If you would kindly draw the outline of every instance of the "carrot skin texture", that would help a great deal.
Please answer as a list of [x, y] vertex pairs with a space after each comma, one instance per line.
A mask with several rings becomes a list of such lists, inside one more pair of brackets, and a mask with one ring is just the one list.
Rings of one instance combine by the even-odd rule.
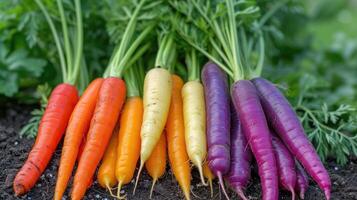
[[60, 163], [58, 171], [57, 180], [55, 190], [54, 200], [61, 200], [64, 193], [69, 180], [72, 174], [73, 169], [77, 158], [79, 163], [79, 158], [84, 148], [85, 139], [86, 137], [97, 100], [98, 94], [101, 86], [103, 82], [103, 78], [99, 78], [92, 81], [80, 98], [73, 111], [70, 118], [64, 139]]
[[243, 190], [248, 184], [251, 177], [251, 168], [252, 154], [250, 149], [246, 138], [242, 130], [241, 123], [232, 104], [231, 115], [231, 156], [230, 171], [225, 177], [225, 178], [234, 191], [239, 195], [242, 200], [247, 200], [246, 196], [244, 195]]
[[16, 196], [22, 195], [29, 191], [34, 185], [45, 169], [65, 131], [72, 112], [78, 100], [78, 93], [76, 88], [70, 84], [62, 83], [55, 88], [52, 92], [44, 114], [39, 125], [38, 134], [34, 145], [26, 161], [14, 179], [13, 186]]
[[142, 164], [146, 161], [151, 154], [155, 146], [159, 140], [166, 123], [169, 110], [171, 97], [172, 83], [171, 76], [168, 70], [160, 68], [151, 69], [146, 75], [144, 82], [144, 92], [143, 96], [144, 112], [143, 121], [141, 129], [141, 152], [140, 157]]
[[145, 163], [145, 167], [148, 172], [148, 174], [152, 177], [153, 181], [152, 186], [150, 192], [150, 199], [151, 199], [155, 184], [158, 179], [164, 174], [166, 169], [167, 151], [166, 132], [165, 134], [165, 130], [161, 135], [159, 142], [158, 142], [149, 158]]
[[171, 102], [167, 121], [166, 128], [166, 133], [168, 149], [168, 155], [170, 163], [171, 169], [183, 192], [185, 196], [186, 200], [190, 200], [191, 172], [188, 155], [186, 150], [185, 133], [184, 129], [183, 112], [183, 106], [182, 97], [181, 93], [183, 85], [183, 81], [180, 77], [176, 75], [172, 75], [172, 91]]
[[132, 179], [135, 171], [136, 165], [140, 155], [140, 130], [142, 122], [143, 112], [143, 100], [139, 97], [131, 97], [126, 100], [120, 119], [120, 127], [118, 135], [117, 160], [115, 173], [118, 183], [125, 184], [129, 183]]
[[117, 182], [115, 174], [116, 161], [117, 157], [118, 135], [118, 131], [114, 130], [108, 146], [106, 150], [101, 164], [98, 171], [97, 179], [100, 186], [109, 190], [117, 184]]
[[275, 154], [278, 169], [279, 179], [280, 184], [284, 190], [291, 191], [293, 199], [295, 198], [295, 190], [294, 192], [296, 181], [296, 174], [295, 161], [293, 157], [289, 151], [282, 142], [276, 135], [275, 137], [275, 133], [272, 133], [272, 142]]
[[182, 89], [183, 109], [185, 132], [186, 149], [189, 157], [192, 163], [198, 168], [202, 182], [205, 186], [205, 183], [202, 171], [202, 166], [207, 154], [206, 133], [206, 122], [205, 115], [206, 117], [205, 108], [204, 90], [201, 83], [197, 81], [190, 81], [184, 84]]
[[302, 167], [297, 161], [296, 163], [296, 169], [297, 179], [295, 187], [296, 192], [299, 194], [300, 199], [304, 199], [305, 193], [307, 190], [309, 186], [309, 180], [307, 175], [305, 171]]
[[277, 200], [279, 196], [278, 179], [278, 173], [276, 165], [276, 160], [274, 154], [269, 130], [264, 113], [263, 109], [260, 103], [258, 94], [254, 86], [250, 81], [245, 80], [241, 80], [234, 83], [232, 90], [232, 99], [240, 120], [241, 122], [243, 132], [247, 139], [253, 154], [257, 162], [259, 174], [261, 181], [263, 197], [262, 200]]
[[87, 141], [76, 172], [74, 179], [71, 196], [71, 200], [77, 200], [82, 199], [86, 191], [88, 185], [92, 178], [99, 163], [103, 156], [113, 131], [126, 96], [126, 88], [125, 83], [121, 78], [109, 77], [104, 80], [100, 89], [98, 99], [88, 133]]
[[329, 175], [322, 163], [313, 146], [308, 139], [300, 122], [296, 114], [290, 104], [281, 92], [270, 82], [262, 78], [256, 78], [252, 80], [258, 91], [266, 116], [274, 130], [278, 134], [290, 151], [304, 167], [306, 170], [317, 183], [322, 190], [324, 191], [326, 199], [330, 199], [331, 183]]
[[217, 177], [219, 171], [223, 175], [229, 172], [230, 164], [230, 106], [227, 79], [226, 75], [223, 72], [217, 65], [209, 61], [204, 67], [201, 75], [205, 93], [206, 109], [206, 123], [207, 128], [206, 132], [208, 152], [207, 153], [207, 159], [209, 167]]

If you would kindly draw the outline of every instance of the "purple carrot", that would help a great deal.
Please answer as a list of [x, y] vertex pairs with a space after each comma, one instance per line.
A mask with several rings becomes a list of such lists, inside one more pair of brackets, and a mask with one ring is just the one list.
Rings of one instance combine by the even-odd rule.
[[291, 192], [293, 200], [295, 199], [295, 187], [297, 179], [296, 176], [295, 160], [289, 151], [282, 142], [275, 134], [276, 133], [272, 133], [272, 142], [275, 154], [275, 156], [277, 163], [279, 177], [279, 181], [282, 188]]
[[252, 81], [258, 90], [263, 107], [268, 120], [276, 133], [278, 134], [290, 151], [304, 167], [306, 170], [317, 183], [324, 192], [327, 200], [330, 200], [331, 184], [329, 175], [322, 163], [313, 146], [308, 139], [298, 118], [292, 107], [282, 93], [270, 82], [262, 78], [254, 78]]
[[231, 148], [231, 157], [230, 170], [228, 174], [227, 174], [225, 178], [234, 191], [239, 195], [242, 200], [248, 200], [244, 194], [243, 190], [247, 185], [251, 177], [251, 167], [250, 169], [251, 159], [252, 155], [246, 139], [242, 131], [240, 122], [235, 110], [233, 106], [231, 108], [231, 141], [232, 139]]
[[229, 198], [225, 190], [222, 176], [228, 173], [230, 165], [230, 113], [229, 94], [226, 74], [215, 64], [209, 61], [204, 67], [202, 71], [202, 81], [204, 86], [206, 106], [207, 140], [208, 152], [207, 157], [208, 165], [212, 172], [218, 177], [220, 185], [227, 199]]
[[297, 162], [296, 163], [297, 181], [296, 180], [295, 190], [299, 193], [300, 199], [304, 199], [305, 193], [306, 192], [309, 185], [309, 182], [308, 177], [305, 171], [301, 165]]
[[260, 103], [258, 94], [253, 84], [249, 81], [245, 80], [234, 82], [232, 90], [232, 99], [242, 125], [242, 131], [247, 139], [253, 154], [257, 162], [259, 174], [261, 180], [263, 200], [277, 200], [279, 196], [278, 179], [278, 173], [276, 165], [276, 161], [273, 150], [270, 133], [266, 120], [263, 109]]

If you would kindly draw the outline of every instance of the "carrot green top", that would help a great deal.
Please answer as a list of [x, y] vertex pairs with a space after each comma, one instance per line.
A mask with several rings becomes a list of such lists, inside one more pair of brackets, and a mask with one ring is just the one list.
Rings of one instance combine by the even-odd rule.
[[174, 34], [170, 33], [163, 33], [159, 39], [159, 49], [156, 58], [155, 63], [155, 67], [160, 67], [164, 68], [168, 70], [172, 73], [174, 69], [174, 64], [176, 56], [176, 45], [174, 39]]
[[[214, 3], [208, 4], [201, 0], [190, 0], [185, 6], [179, 5], [183, 2], [176, 2], [177, 5], [173, 4], [176, 10], [178, 10], [179, 16], [183, 15], [189, 17], [190, 23], [181, 23], [177, 30], [184, 40], [222, 68], [234, 81], [245, 79], [249, 79], [256, 76], [260, 76], [264, 61], [264, 40], [261, 28], [268, 16], [263, 16], [259, 22], [260, 10], [254, 1], [249, 3], [232, 0], [226, 0], [221, 3]], [[193, 37], [195, 34], [192, 29], [197, 29], [201, 33], [208, 38], [205, 46], [199, 43], [202, 38]], [[211, 47], [212, 53], [207, 50], [207, 44]], [[259, 59], [254, 59], [256, 54]], [[198, 12], [192, 12], [193, 9]], [[270, 11], [269, 15], [273, 14]]]
[[142, 59], [140, 59], [136, 64], [132, 66], [127, 69], [124, 74], [124, 78], [127, 86], [127, 96], [130, 97], [137, 97], [142, 96], [143, 92], [144, 76], [144, 69], [142, 61]]
[[62, 28], [64, 51], [60, 40], [59, 33], [56, 28], [45, 6], [41, 0], [34, 0], [40, 8], [43, 13], [50, 28], [55, 41], [56, 46], [60, 62], [61, 70], [62, 74], [63, 82], [68, 83], [74, 85], [77, 80], [81, 66], [83, 50], [83, 32], [82, 17], [80, 0], [75, 0], [76, 27], [76, 39], [74, 44], [71, 44], [71, 41], [68, 33], [68, 27], [62, 3], [62, 0], [57, 0], [58, 11], [59, 11]]
[[144, 28], [144, 30], [133, 40], [138, 20], [139, 13], [143, 6], [146, 0], [141, 0], [135, 9], [126, 27], [125, 31], [121, 40], [119, 44], [115, 49], [108, 67], [108, 73], [105, 73], [105, 76], [122, 77], [123, 72], [126, 70], [127, 66], [129, 66], [145, 52], [149, 48], [148, 44], [144, 45], [139, 50], [138, 48], [146, 37], [152, 30], [155, 26], [152, 24], [150, 24]]
[[185, 56], [188, 73], [188, 81], [200, 81], [200, 67], [198, 59], [196, 50], [192, 48], [186, 54], [186, 58]]

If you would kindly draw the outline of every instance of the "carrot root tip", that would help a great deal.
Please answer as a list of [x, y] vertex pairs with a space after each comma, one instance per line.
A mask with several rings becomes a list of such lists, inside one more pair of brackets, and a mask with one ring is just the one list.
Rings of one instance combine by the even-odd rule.
[[126, 195], [122, 196], [120, 194], [121, 192], [122, 182], [120, 182], [118, 183], [117, 196], [112, 196], [120, 200], [125, 199], [126, 199]]
[[212, 199], [213, 197], [213, 187], [212, 178], [211, 180], [210, 178], [208, 182], [210, 187], [210, 193]]
[[291, 193], [292, 197], [292, 200], [295, 200], [295, 192], [293, 187], [290, 187], [289, 189]]
[[239, 197], [243, 200], [248, 200], [243, 191], [241, 187], [236, 187], [235, 190]]
[[152, 199], [152, 195], [154, 190], [155, 182], [156, 184], [157, 179], [153, 179], [153, 182], [150, 190], [150, 194], [149, 198]]
[[141, 160], [139, 169], [138, 174], [136, 179], [135, 184], [133, 191], [133, 195], [135, 195], [135, 193], [137, 186], [140, 176], [142, 170], [144, 165], [144, 162]]
[[223, 175], [219, 172], [218, 171], [217, 175], [219, 182], [219, 184], [222, 189], [223, 193], [227, 199], [228, 200], [230, 199], [225, 189], [224, 182], [222, 176]]
[[201, 181], [204, 186], [208, 186], [209, 185], [205, 182], [203, 173], [202, 164], [199, 164], [202, 162], [197, 162], [197, 167], [200, 175]]
[[300, 196], [299, 194], [300, 198], [300, 199], [304, 199], [305, 197], [305, 191], [300, 191]]

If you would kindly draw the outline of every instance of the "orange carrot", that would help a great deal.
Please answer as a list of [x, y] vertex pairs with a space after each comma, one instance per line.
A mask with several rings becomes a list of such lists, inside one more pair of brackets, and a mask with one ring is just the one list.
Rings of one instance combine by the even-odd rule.
[[187, 200], [191, 199], [190, 198], [190, 190], [191, 172], [188, 155], [186, 149], [184, 129], [183, 112], [183, 104], [182, 99], [181, 92], [183, 85], [183, 81], [180, 77], [176, 75], [172, 75], [172, 90], [171, 103], [167, 121], [166, 126], [166, 132], [168, 149], [168, 153], [170, 164], [172, 171], [176, 178]]
[[152, 186], [150, 192], [150, 196], [149, 198], [151, 199], [154, 187], [156, 182], [165, 172], [166, 167], [167, 151], [166, 134], [164, 131], [161, 135], [161, 136], [159, 141], [155, 147], [148, 160], [146, 161], [145, 166], [147, 170], [149, 175], [152, 177], [153, 181]]
[[210, 169], [207, 162], [205, 162], [203, 166], [203, 172], [204, 176], [208, 179], [208, 181], [210, 188], [211, 198], [213, 198], [213, 184], [212, 182], [215, 177], [211, 170]]
[[112, 196], [114, 196], [111, 191], [113, 186], [114, 186], [118, 183], [117, 182], [115, 174], [115, 169], [117, 156], [118, 136], [119, 125], [117, 123], [117, 125], [110, 140], [110, 142], [108, 148], [107, 148], [105, 153], [101, 164], [99, 168], [97, 178], [99, 183], [103, 188], [107, 188]]
[[63, 145], [61, 158], [58, 172], [56, 185], [55, 189], [54, 200], [61, 200], [64, 193], [69, 180], [72, 174], [76, 159], [80, 153], [80, 147], [83, 146], [84, 147], [85, 138], [89, 128], [90, 123], [95, 107], [97, 100], [98, 94], [101, 86], [103, 82], [103, 78], [98, 78], [91, 83], [87, 88], [81, 97], [74, 109], [71, 115], [66, 132]]
[[135, 171], [136, 165], [140, 155], [140, 131], [142, 122], [143, 114], [143, 100], [139, 97], [131, 97], [127, 99], [120, 119], [120, 128], [118, 138], [117, 160], [116, 165], [116, 170], [115, 172], [118, 183], [118, 191], [117, 196], [119, 199], [123, 197], [120, 196], [120, 192], [122, 185], [127, 184], [132, 180]]
[[64, 133], [69, 119], [78, 99], [77, 89], [73, 86], [69, 84], [64, 83], [59, 85], [53, 90], [44, 114], [39, 125], [38, 134], [34, 145], [25, 163], [14, 179], [13, 187], [16, 195], [22, 195], [32, 188], [40, 176], [43, 172], [52, 156], [52, 155]]
[[105, 78], [100, 89], [98, 98], [93, 117], [92, 118], [88, 134], [86, 144], [75, 174], [71, 196], [71, 200], [77, 200], [82, 199], [99, 163], [103, 156], [113, 131], [126, 96], [126, 88], [125, 83], [122, 79], [114, 77], [108, 77], [110, 78]]

